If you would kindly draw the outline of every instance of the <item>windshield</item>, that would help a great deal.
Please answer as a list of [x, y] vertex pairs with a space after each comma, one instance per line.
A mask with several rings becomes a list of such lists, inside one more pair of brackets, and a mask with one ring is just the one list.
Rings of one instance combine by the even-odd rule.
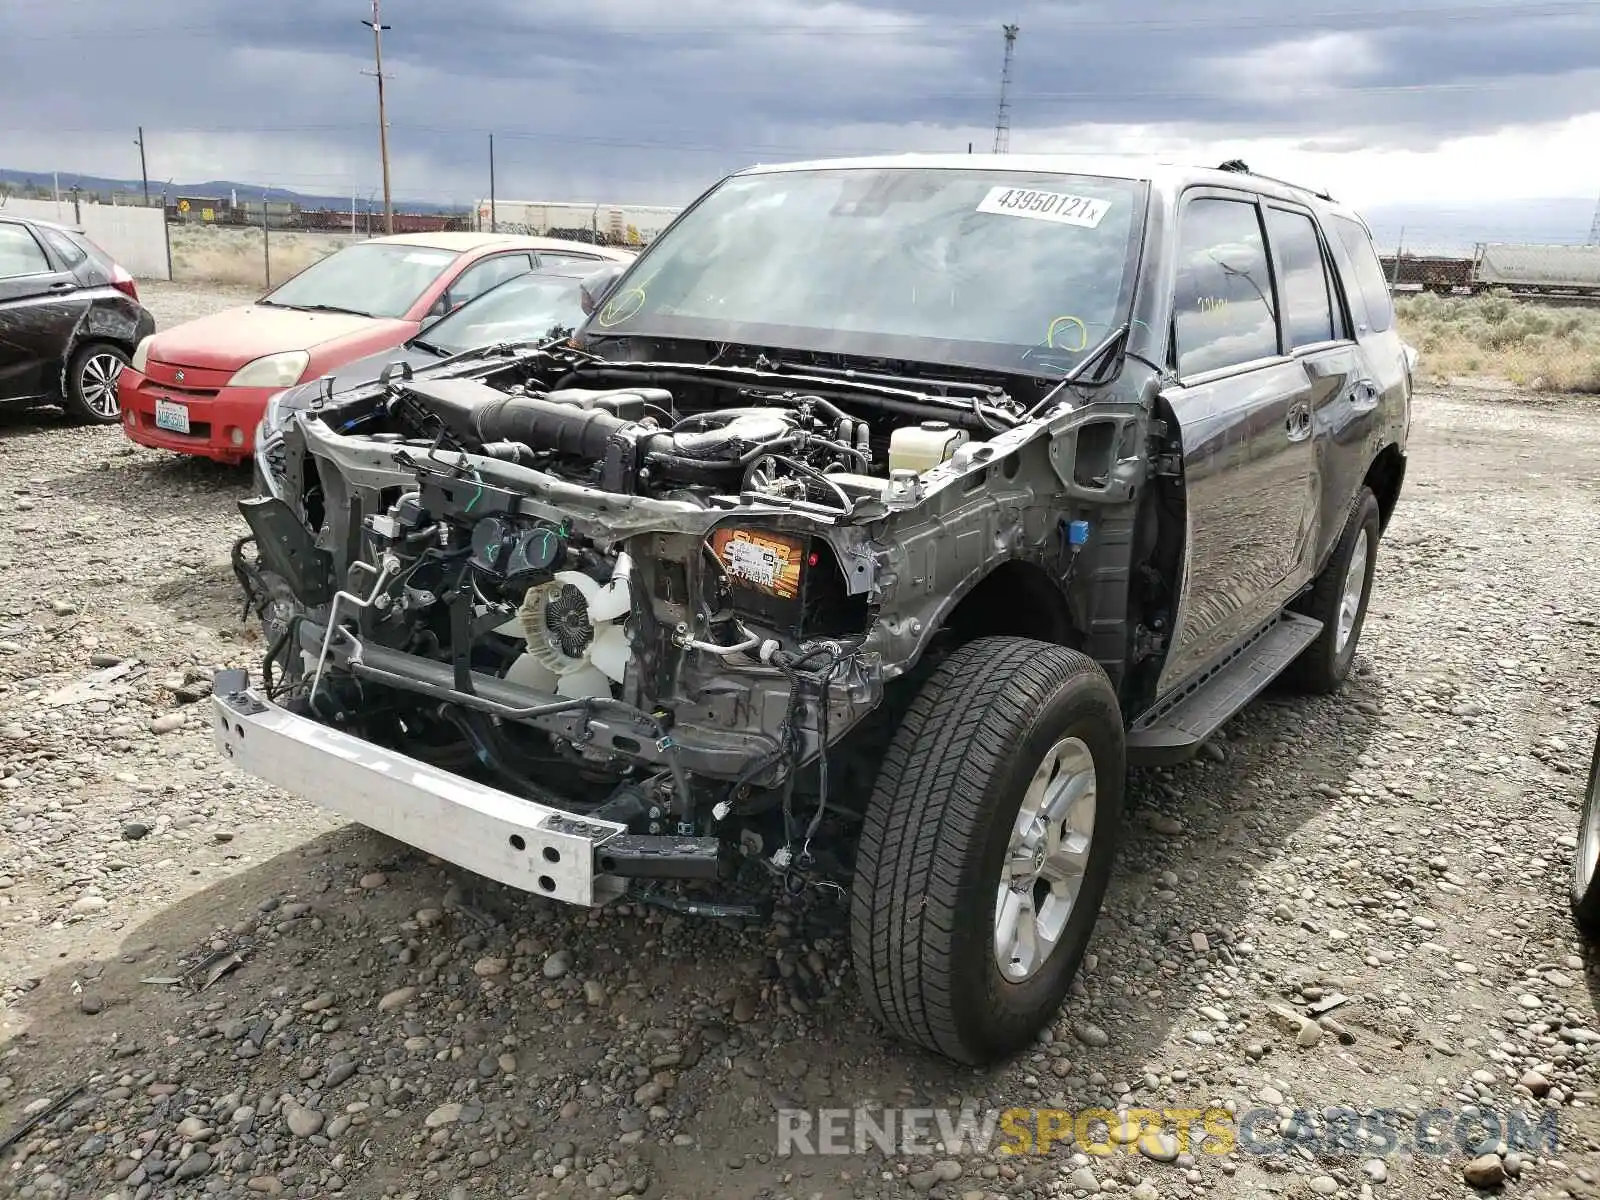
[[1042, 375], [1060, 374], [1128, 317], [1146, 190], [1142, 183], [1112, 178], [983, 170], [887, 167], [823, 169], [732, 177], [724, 181], [647, 250], [585, 327], [585, 334], [663, 336], [937, 363]]
[[378, 317], [397, 318], [408, 312], [421, 296], [457, 257], [457, 252], [432, 247], [376, 242], [354, 244], [318, 261], [264, 297], [261, 303], [279, 306], [306, 308], [324, 307]]
[[426, 329], [421, 340], [449, 355], [502, 342], [537, 341], [556, 336], [555, 330], [573, 331], [583, 320], [578, 277], [552, 275], [524, 274], [497, 286]]

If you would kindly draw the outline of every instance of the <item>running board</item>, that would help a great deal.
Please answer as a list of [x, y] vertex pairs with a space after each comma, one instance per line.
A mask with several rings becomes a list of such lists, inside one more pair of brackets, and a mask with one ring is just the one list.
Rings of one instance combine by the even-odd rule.
[[1126, 741], [1128, 763], [1140, 766], [1166, 766], [1192, 758], [1205, 741], [1280, 675], [1322, 632], [1323, 623], [1307, 616], [1285, 612], [1211, 671], [1142, 716], [1128, 730]]

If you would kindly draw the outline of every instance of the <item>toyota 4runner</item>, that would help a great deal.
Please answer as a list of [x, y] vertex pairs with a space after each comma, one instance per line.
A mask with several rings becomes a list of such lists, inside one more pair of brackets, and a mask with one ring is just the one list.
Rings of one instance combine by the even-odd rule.
[[224, 672], [212, 700], [219, 749], [236, 767], [464, 868], [539, 895], [590, 907], [626, 895], [712, 916], [760, 914], [772, 897], [819, 888], [848, 893], [854, 967], [866, 1005], [894, 1033], [962, 1062], [1013, 1053], [1053, 1017], [1083, 954], [1113, 866], [1128, 765], [1182, 761], [1281, 673], [1313, 692], [1336, 690], [1352, 668], [1381, 540], [1404, 479], [1412, 368], [1366, 226], [1331, 198], [1248, 172], [1010, 155], [839, 160], [753, 168], [716, 183], [638, 258], [585, 281], [585, 325], [560, 343], [491, 346], [343, 391], [310, 383], [273, 399], [235, 564], [267, 632], [261, 679]]

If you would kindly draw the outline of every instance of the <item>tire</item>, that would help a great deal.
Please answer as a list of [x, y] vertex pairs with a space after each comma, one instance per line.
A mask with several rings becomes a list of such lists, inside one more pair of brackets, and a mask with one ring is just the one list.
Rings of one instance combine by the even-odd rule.
[[99, 424], [115, 424], [121, 421], [120, 404], [116, 389], [117, 378], [130, 360], [128, 354], [113, 344], [93, 341], [77, 348], [69, 361], [65, 379], [64, 405], [69, 415], [81, 420]]
[[[921, 687], [891, 741], [865, 813], [852, 886], [852, 958], [868, 1010], [893, 1034], [958, 1062], [977, 1065], [1005, 1057], [1027, 1046], [1058, 1011], [1088, 943], [1109, 880], [1121, 825], [1126, 771], [1123, 726], [1116, 693], [1100, 666], [1080, 653], [1030, 639], [990, 636], [953, 650]], [[1076, 858], [1077, 893], [1067, 912], [1036, 884], [1032, 892], [1060, 923], [1051, 952], [1035, 956], [1035, 969], [1016, 981], [1002, 974], [995, 921], [1001, 910], [1001, 873], [1030, 783], [1049, 755], [1068, 779], [1093, 781], [1088, 798], [1066, 806], [1067, 821], [1091, 836]]]
[[[1372, 490], [1363, 487], [1352, 505], [1344, 530], [1329, 560], [1310, 591], [1294, 605], [1295, 610], [1323, 622], [1323, 631], [1289, 667], [1288, 679], [1302, 691], [1323, 695], [1339, 690], [1348, 677], [1368, 609], [1380, 535], [1380, 511]], [[1341, 620], [1345, 610], [1346, 584], [1356, 582], [1351, 575], [1358, 575], [1359, 589], [1347, 629], [1341, 633]], [[1364, 555], [1358, 568], [1354, 561], [1359, 553]]]
[[1579, 821], [1577, 844], [1574, 851], [1574, 866], [1570, 894], [1570, 900], [1574, 921], [1582, 932], [1592, 937], [1600, 937], [1600, 851], [1600, 736], [1597, 736]]

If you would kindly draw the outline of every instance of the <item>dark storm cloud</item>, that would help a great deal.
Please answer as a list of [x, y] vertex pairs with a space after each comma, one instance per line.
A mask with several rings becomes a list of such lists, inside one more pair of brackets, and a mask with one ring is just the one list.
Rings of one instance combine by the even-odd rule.
[[[486, 132], [496, 130], [501, 194], [581, 195], [603, 186], [681, 200], [719, 173], [757, 159], [871, 150], [988, 148], [997, 94], [1002, 18], [1021, 24], [1013, 88], [1013, 150], [1071, 127], [1101, 124], [1153, 125], [1206, 138], [1289, 135], [1309, 144], [1426, 148], [1447, 137], [1600, 110], [1600, 1], [1404, 0], [1342, 12], [1329, 0], [1229, 0], [1096, 6], [1023, 1], [979, 19], [970, 0], [927, 0], [911, 9], [880, 0], [820, 4], [791, 0], [540, 0], [459, 0], [453, 5], [387, 0], [385, 52], [398, 194], [440, 198], [483, 190]], [[377, 180], [370, 35], [358, 23], [369, 11], [359, 0], [295, 0], [222, 10], [164, 0], [83, 0], [70, 6], [0, 1], [0, 164], [51, 169], [50, 156], [69, 158], [76, 169], [127, 173], [126, 162], [86, 163], [83, 156], [121, 146], [142, 122], [159, 165], [160, 149], [217, 158], [216, 175], [265, 162], [286, 187], [366, 190]]]

